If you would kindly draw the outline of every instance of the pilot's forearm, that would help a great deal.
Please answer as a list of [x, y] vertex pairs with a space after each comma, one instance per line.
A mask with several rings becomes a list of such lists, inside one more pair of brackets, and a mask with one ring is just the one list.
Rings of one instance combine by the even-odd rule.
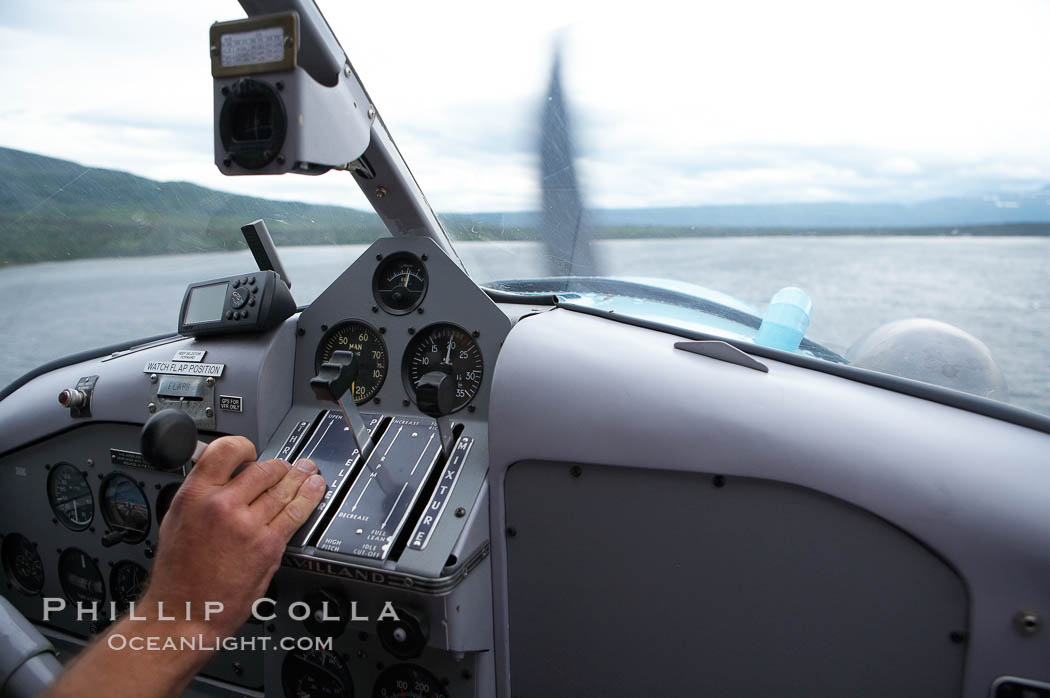
[[[127, 696], [145, 697], [181, 695], [191, 680], [215, 653], [213, 649], [218, 642], [211, 627], [199, 620], [159, 620], [156, 605], [145, 598], [135, 611], [136, 619], [125, 617], [85, 649], [49, 690], [46, 695], [50, 698], [78, 697], [88, 695]], [[180, 614], [164, 611], [169, 616]]]

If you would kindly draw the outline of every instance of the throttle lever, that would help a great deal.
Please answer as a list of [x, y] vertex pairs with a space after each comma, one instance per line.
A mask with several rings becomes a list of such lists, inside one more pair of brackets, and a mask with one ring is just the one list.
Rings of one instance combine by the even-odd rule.
[[[343, 350], [334, 351], [328, 362], [322, 364], [316, 376], [310, 380], [310, 386], [317, 398], [322, 401], [337, 403], [349, 428], [362, 459], [368, 458], [367, 427], [353, 398], [352, 389], [357, 376], [359, 366], [357, 356], [354, 352]], [[347, 401], [343, 399], [349, 389], [351, 393], [351, 399]]]

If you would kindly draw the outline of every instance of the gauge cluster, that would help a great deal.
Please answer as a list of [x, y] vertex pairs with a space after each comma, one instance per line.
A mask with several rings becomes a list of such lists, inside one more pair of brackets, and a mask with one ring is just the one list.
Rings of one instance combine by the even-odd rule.
[[354, 402], [360, 406], [379, 405], [383, 411], [417, 414], [416, 386], [424, 374], [436, 371], [454, 377], [455, 411], [482, 416], [486, 411], [491, 370], [511, 322], [461, 268], [427, 238], [381, 238], [300, 315], [297, 335], [295, 392], [296, 403], [314, 403], [308, 381], [336, 350], [350, 350], [358, 356], [358, 373], [352, 389]]
[[[63, 601], [65, 608], [51, 613], [47, 625], [83, 641], [104, 630], [115, 616], [124, 614], [145, 589], [155, 550], [160, 523], [182, 481], [182, 472], [170, 473], [122, 464], [121, 455], [138, 449], [139, 427], [135, 425], [93, 423], [0, 457], [0, 490], [9, 498], [0, 509], [0, 591], [26, 618], [41, 622], [45, 598]], [[262, 659], [248, 652], [223, 650], [203, 674], [244, 686], [262, 686]], [[78, 618], [77, 603], [86, 609], [98, 604], [97, 616], [87, 612]], [[251, 627], [241, 632], [259, 632]]]
[[[76, 432], [63, 443], [63, 457], [57, 459], [47, 443], [10, 457], [26, 464], [0, 468], [3, 491], [16, 492], [23, 506], [17, 519], [7, 520], [0, 515], [0, 562], [9, 587], [21, 600], [46, 597], [64, 598], [69, 604], [98, 604], [107, 611], [98, 621], [78, 622], [73, 614], [59, 617], [57, 624], [73, 634], [86, 635], [100, 629], [107, 619], [110, 601], [119, 615], [143, 591], [156, 540], [156, 525], [153, 521], [153, 505], [166, 508], [181, 482], [181, 477], [157, 471], [118, 466], [107, 462], [110, 448], [100, 447], [97, 434], [105, 428], [94, 425]], [[137, 435], [137, 427], [115, 426], [124, 436], [118, 440], [110, 436], [109, 443], [116, 445]], [[74, 458], [70, 449], [81, 451]]]

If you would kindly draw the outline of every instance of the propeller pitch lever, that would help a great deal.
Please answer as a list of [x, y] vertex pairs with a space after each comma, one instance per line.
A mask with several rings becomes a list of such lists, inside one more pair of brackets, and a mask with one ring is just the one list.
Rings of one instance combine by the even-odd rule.
[[[322, 401], [337, 403], [352, 434], [356, 446], [363, 459], [367, 458], [369, 445], [367, 428], [353, 397], [352, 389], [357, 376], [359, 366], [357, 356], [354, 352], [342, 350], [334, 351], [328, 362], [322, 364], [317, 375], [310, 382], [310, 386], [317, 398]], [[349, 390], [350, 399], [345, 399]]]

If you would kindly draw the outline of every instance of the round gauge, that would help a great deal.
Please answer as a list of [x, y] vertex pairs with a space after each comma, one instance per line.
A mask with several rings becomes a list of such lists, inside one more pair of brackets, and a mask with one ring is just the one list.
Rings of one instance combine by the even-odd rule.
[[407, 314], [417, 308], [425, 296], [428, 286], [428, 276], [425, 268], [420, 259], [410, 253], [396, 253], [386, 258], [378, 267], [373, 278], [373, 293], [377, 304], [390, 314], [399, 315]]
[[156, 512], [158, 527], [162, 522], [164, 517], [169, 509], [174, 498], [180, 487], [180, 483], [172, 483], [165, 486], [160, 492], [157, 497]]
[[117, 473], [105, 478], [101, 488], [101, 509], [103, 517], [112, 532], [124, 532], [123, 543], [137, 543], [144, 540], [150, 528], [151, 516], [149, 502], [141, 489], [130, 477]]
[[351, 676], [344, 661], [332, 652], [320, 650], [289, 652], [282, 665], [281, 678], [284, 695], [288, 698], [318, 698], [325, 697], [338, 698], [342, 697], [353, 698], [354, 693]]
[[42, 590], [44, 581], [43, 564], [34, 544], [25, 537], [16, 533], [5, 536], [0, 551], [3, 567], [9, 579], [14, 587], [26, 594], [38, 594]]
[[96, 602], [100, 605], [104, 603], [106, 597], [104, 581], [101, 571], [95, 561], [83, 551], [75, 548], [68, 548], [61, 555], [59, 561], [59, 580], [64, 593], [71, 602], [89, 604]]
[[131, 602], [136, 601], [144, 590], [148, 574], [147, 570], [133, 561], [123, 560], [113, 566], [110, 576], [110, 592], [113, 600], [117, 606], [118, 615], [127, 611]]
[[52, 509], [58, 520], [71, 530], [80, 531], [88, 527], [93, 519], [94, 511], [94, 500], [91, 488], [82, 472], [69, 463], [58, 463], [50, 471], [47, 482], [48, 497]]
[[372, 698], [448, 698], [448, 694], [439, 680], [430, 673], [418, 666], [409, 664], [400, 664], [392, 667], [383, 672], [377, 679], [373, 689]]
[[330, 359], [334, 352], [341, 350], [354, 352], [358, 359], [358, 370], [357, 379], [352, 387], [355, 403], [360, 405], [374, 398], [384, 383], [389, 364], [386, 346], [380, 334], [376, 329], [364, 322], [353, 320], [349, 320], [338, 324], [327, 331], [319, 344], [315, 360], [315, 370]]
[[483, 375], [483, 361], [481, 351], [474, 339], [464, 330], [452, 324], [435, 324], [421, 330], [407, 346], [402, 366], [402, 373], [407, 393], [415, 399], [415, 386], [426, 372], [442, 371], [454, 376], [456, 383], [456, 394], [453, 412], [461, 409], [471, 401], [479, 390]]

